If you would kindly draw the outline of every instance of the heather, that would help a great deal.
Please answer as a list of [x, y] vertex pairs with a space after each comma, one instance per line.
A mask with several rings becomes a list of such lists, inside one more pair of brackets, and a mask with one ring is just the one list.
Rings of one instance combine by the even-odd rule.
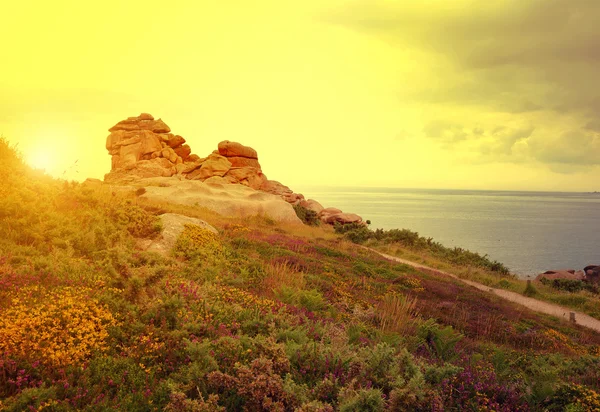
[[[0, 182], [0, 283], [0, 410], [40, 410], [295, 411], [590, 410], [597, 410], [600, 404], [600, 334], [529, 311], [449, 279], [390, 262], [323, 227], [287, 227], [261, 217], [245, 220], [216, 216], [201, 209], [142, 201], [135, 192], [53, 180], [22, 165], [14, 148], [0, 140], [0, 155], [14, 160], [14, 170]], [[139, 241], [160, 235], [158, 214], [170, 211], [203, 218], [218, 229], [218, 235], [195, 226], [186, 227], [168, 256], [141, 250]]]

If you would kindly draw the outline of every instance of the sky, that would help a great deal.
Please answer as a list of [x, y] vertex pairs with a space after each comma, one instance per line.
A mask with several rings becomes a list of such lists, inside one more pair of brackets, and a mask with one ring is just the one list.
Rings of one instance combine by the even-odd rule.
[[22, 0], [0, 3], [0, 38], [2, 42], [0, 66], [0, 134], [17, 146], [29, 163], [65, 179], [101, 178], [110, 170], [110, 158], [104, 147], [109, 128], [124, 118], [146, 112], [162, 119], [203, 158], [223, 140], [233, 140], [257, 149], [264, 174], [295, 189], [315, 185], [514, 190], [600, 191], [600, 83], [597, 78], [600, 61], [600, 8], [597, 0], [263, 0], [123, 1]]

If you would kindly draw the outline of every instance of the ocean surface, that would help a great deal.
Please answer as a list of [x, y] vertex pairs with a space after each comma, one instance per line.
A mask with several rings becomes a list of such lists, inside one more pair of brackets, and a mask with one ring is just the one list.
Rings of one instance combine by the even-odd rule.
[[600, 264], [600, 193], [537, 192], [409, 189], [307, 187], [297, 190], [308, 198], [317, 199], [324, 207], [337, 207], [346, 212], [356, 213], [371, 221], [371, 228], [404, 228], [418, 232], [421, 236], [430, 237], [446, 246], [456, 246], [480, 253], [505, 264], [514, 274], [524, 278], [552, 269], [581, 269], [590, 264]]

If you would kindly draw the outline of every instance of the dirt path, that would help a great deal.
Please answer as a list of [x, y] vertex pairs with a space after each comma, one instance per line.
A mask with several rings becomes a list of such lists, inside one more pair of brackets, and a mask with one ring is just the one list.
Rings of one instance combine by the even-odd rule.
[[400, 258], [386, 254], [370, 248], [368, 249], [390, 260], [405, 264], [426, 272], [448, 276], [485, 292], [491, 293], [509, 301], [522, 305], [534, 311], [551, 315], [569, 322], [571, 313], [575, 313], [575, 319], [577, 324], [600, 332], [600, 320], [594, 318], [588, 315], [554, 304], [537, 300], [514, 292], [502, 289], [492, 288], [476, 282], [460, 278], [453, 274]]

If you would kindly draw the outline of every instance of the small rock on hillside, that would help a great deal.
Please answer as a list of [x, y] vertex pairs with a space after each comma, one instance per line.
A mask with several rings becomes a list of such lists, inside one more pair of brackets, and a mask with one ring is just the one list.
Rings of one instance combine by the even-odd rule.
[[166, 213], [159, 216], [162, 224], [162, 229], [161, 236], [157, 239], [149, 241], [144, 239], [140, 243], [140, 247], [145, 250], [160, 253], [165, 255], [169, 253], [175, 244], [178, 237], [184, 229], [186, 224], [198, 226], [217, 234], [218, 232], [215, 228], [203, 220], [182, 215], [170, 213]]

